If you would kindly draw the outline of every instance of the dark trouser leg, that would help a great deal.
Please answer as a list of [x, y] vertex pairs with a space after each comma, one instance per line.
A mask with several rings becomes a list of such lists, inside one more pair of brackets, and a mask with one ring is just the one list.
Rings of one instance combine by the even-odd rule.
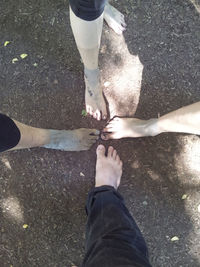
[[88, 21], [96, 20], [99, 16], [100, 17], [104, 10], [105, 5], [107, 1], [105, 0], [69, 0], [70, 5], [75, 15], [81, 19]]
[[148, 259], [148, 253], [146, 245], [141, 233], [138, 227], [124, 204], [123, 199], [119, 193], [111, 186], [104, 186], [95, 188], [89, 193], [86, 207], [86, 211], [88, 215], [88, 219], [86, 233], [86, 254], [82, 266], [89, 267], [95, 267], [140, 266], [151, 266]]
[[21, 136], [20, 132], [18, 128], [12, 119], [5, 115], [0, 113], [0, 152], [2, 152], [6, 150], [8, 150], [16, 146], [19, 142]]

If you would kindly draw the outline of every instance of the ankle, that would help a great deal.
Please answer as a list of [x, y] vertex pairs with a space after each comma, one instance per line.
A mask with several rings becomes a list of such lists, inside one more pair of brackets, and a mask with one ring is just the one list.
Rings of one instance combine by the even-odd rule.
[[151, 119], [147, 121], [146, 130], [147, 135], [151, 136], [155, 136], [161, 133], [160, 128], [159, 130], [158, 119], [156, 118], [152, 119]]
[[99, 79], [100, 73], [99, 68], [93, 69], [89, 69], [85, 67], [84, 68], [84, 72], [85, 76], [89, 78], [92, 77], [98, 77]]
[[51, 141], [51, 136], [50, 131], [52, 130], [46, 129], [37, 129], [37, 137], [35, 141], [36, 143], [37, 141], [38, 146], [42, 146], [41, 147], [50, 143]]
[[118, 186], [117, 188], [117, 184], [113, 183], [108, 183], [110, 182], [105, 183], [97, 182], [95, 184], [95, 189], [97, 187], [106, 186], [110, 186], [116, 189], [117, 191]]
[[84, 79], [85, 77], [86, 88], [93, 89], [97, 88], [99, 87], [100, 79], [99, 69], [94, 70], [90, 70], [86, 69], [84, 71], [85, 76]]

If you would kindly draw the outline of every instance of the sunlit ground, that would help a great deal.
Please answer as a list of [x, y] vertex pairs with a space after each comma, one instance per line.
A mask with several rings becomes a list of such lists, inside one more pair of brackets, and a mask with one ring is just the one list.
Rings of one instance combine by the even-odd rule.
[[[192, 241], [196, 235], [200, 233], [200, 201], [199, 197], [200, 181], [200, 137], [191, 135], [188, 136], [180, 136], [179, 139], [180, 145], [182, 149], [179, 155], [175, 159], [175, 163], [178, 173], [180, 180], [179, 182], [184, 185], [185, 191], [185, 195], [184, 204], [186, 212], [188, 213], [193, 223], [193, 228], [187, 238], [191, 241], [190, 252], [192, 256], [198, 259], [198, 255], [194, 253], [200, 251], [200, 242], [198, 245]], [[184, 181], [180, 178], [185, 176], [186, 178]]]
[[[140, 60], [138, 55], [132, 55], [129, 51], [127, 45], [123, 36], [117, 36], [109, 33], [105, 31], [105, 43], [101, 49], [101, 53], [105, 53], [104, 57], [110, 57], [109, 64], [105, 66], [103, 71], [104, 85], [104, 92], [109, 105], [110, 117], [114, 117], [115, 115], [122, 116], [133, 116], [135, 113], [139, 102], [140, 96], [142, 77], [143, 69], [143, 65]], [[112, 55], [108, 54], [112, 51]], [[107, 48], [109, 47], [111, 51]]]
[[[178, 173], [184, 175], [184, 174], [188, 175], [188, 181], [184, 183], [186, 183], [186, 185], [190, 185], [190, 181], [191, 182], [197, 186], [200, 186], [200, 138], [197, 136], [191, 135], [185, 136], [181, 136], [181, 134], [178, 140], [180, 144], [181, 150], [180, 154], [176, 155], [175, 159], [175, 163]], [[182, 181], [179, 182], [183, 183]]]
[[3, 157], [2, 156], [1, 160], [5, 167], [11, 170], [11, 166], [10, 163], [7, 158]]
[[190, 1], [194, 6], [197, 12], [200, 13], [200, 1], [198, 0], [190, 0]]
[[0, 200], [0, 205], [4, 216], [10, 220], [11, 222], [22, 223], [24, 219], [23, 215], [23, 211], [20, 204], [18, 199], [15, 197], [9, 196], [11, 197], [4, 198]]

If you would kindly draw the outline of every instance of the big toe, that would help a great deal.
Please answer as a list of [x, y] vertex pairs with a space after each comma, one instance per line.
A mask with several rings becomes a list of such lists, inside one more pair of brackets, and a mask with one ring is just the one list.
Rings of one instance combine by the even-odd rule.
[[107, 113], [106, 106], [102, 108], [102, 118], [104, 121], [107, 117]]
[[97, 158], [101, 158], [101, 157], [105, 156], [105, 147], [103, 145], [99, 145], [97, 148], [96, 152], [97, 156]]

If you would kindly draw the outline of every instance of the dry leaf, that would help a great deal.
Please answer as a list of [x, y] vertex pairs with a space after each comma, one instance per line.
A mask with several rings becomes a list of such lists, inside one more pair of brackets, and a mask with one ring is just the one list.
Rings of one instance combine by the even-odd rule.
[[81, 116], [82, 115], [83, 116], [87, 116], [87, 111], [86, 110], [82, 110]]
[[179, 240], [178, 236], [175, 236], [171, 238], [171, 240], [172, 242], [177, 241]]
[[26, 229], [28, 228], [28, 224], [23, 224], [23, 228]]
[[28, 55], [29, 54], [24, 54], [26, 53], [22, 54], [19, 56], [23, 59], [27, 57]]
[[11, 42], [9, 41], [5, 41], [4, 43], [4, 47], [5, 47]]
[[18, 61], [18, 58], [13, 58], [12, 61], [13, 64]]

